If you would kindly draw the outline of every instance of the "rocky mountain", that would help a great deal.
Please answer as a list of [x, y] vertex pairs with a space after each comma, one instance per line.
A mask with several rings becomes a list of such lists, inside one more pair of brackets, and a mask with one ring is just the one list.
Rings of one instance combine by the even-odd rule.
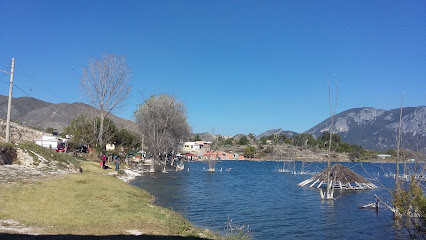
[[281, 128], [277, 129], [271, 129], [264, 132], [256, 136], [256, 139], [260, 139], [261, 137], [273, 135], [285, 135], [287, 137], [291, 137], [298, 134], [298, 133], [291, 131], [285, 131]]
[[213, 142], [214, 139], [216, 139], [216, 136], [208, 132], [203, 132], [205, 133], [192, 133], [190, 137], [190, 139], [194, 139], [197, 134], [199, 136], [201, 140], [206, 141]]
[[[85, 114], [91, 116], [97, 116], [97, 110], [91, 106], [83, 103], [62, 103], [54, 104], [42, 101], [38, 99], [27, 97], [12, 98], [11, 121], [20, 122], [24, 125], [41, 129], [45, 129], [49, 127], [56, 129], [60, 132], [75, 118], [81, 114]], [[112, 114], [107, 115], [116, 125], [119, 129], [124, 128], [134, 131], [138, 129], [137, 124], [132, 121], [118, 117]], [[0, 118], [6, 119], [7, 115], [8, 96], [0, 96]]]
[[[333, 133], [337, 133], [341, 137], [344, 142], [360, 145], [366, 149], [381, 151], [385, 151], [391, 148], [396, 148], [396, 141], [399, 124], [400, 113], [400, 109], [385, 110], [365, 107], [366, 108], [358, 108], [350, 109], [335, 115], [334, 120]], [[402, 111], [402, 147], [422, 151], [426, 148], [426, 106], [418, 107], [405, 107]], [[329, 131], [330, 121], [330, 117], [306, 132], [316, 137], [320, 136], [324, 132]]]
[[[35, 109], [43, 108], [52, 105], [52, 103], [45, 102], [38, 99], [27, 97], [21, 97], [17, 98], [13, 98], [12, 100], [11, 113], [11, 117], [12, 121], [16, 120], [20, 118], [27, 113]], [[8, 100], [8, 96], [6, 96], [0, 95], [0, 119], [6, 119], [7, 117]]]

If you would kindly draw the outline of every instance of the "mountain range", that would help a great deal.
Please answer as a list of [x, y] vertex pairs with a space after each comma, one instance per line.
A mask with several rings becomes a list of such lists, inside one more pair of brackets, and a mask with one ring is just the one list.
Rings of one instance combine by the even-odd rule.
[[[333, 132], [339, 135], [344, 142], [360, 145], [366, 149], [381, 151], [385, 151], [392, 148], [395, 149], [400, 117], [401, 108], [389, 110], [378, 109], [367, 107], [362, 108], [356, 108], [345, 111], [335, 115], [333, 122]], [[401, 147], [411, 149], [417, 151], [424, 151], [426, 144], [426, 106], [421, 106], [417, 107], [406, 107], [402, 109], [401, 130]], [[322, 122], [305, 132], [311, 134], [315, 137], [321, 136], [323, 132], [329, 131], [330, 123], [330, 117]]]
[[268, 130], [256, 136], [256, 139], [259, 139], [265, 136], [276, 135], [285, 135], [287, 137], [291, 137], [298, 134], [297, 132], [289, 131], [285, 131], [281, 128], [277, 129], [274, 129]]
[[[98, 110], [91, 106], [83, 103], [60, 103], [56, 104], [50, 103], [37, 99], [29, 97], [12, 98], [11, 117], [11, 121], [20, 122], [24, 125], [34, 127], [43, 130], [50, 127], [56, 129], [60, 132], [75, 118], [82, 114], [85, 114], [91, 116], [98, 116]], [[139, 128], [136, 123], [132, 121], [118, 117], [113, 114], [109, 114], [108, 116], [116, 125], [119, 129], [124, 128], [135, 131]], [[6, 119], [7, 115], [8, 97], [6, 96], [0, 95], [0, 118]]]
[[[334, 117], [333, 133], [338, 134], [344, 142], [360, 145], [364, 148], [379, 151], [385, 151], [391, 148], [396, 148], [396, 142], [397, 132], [399, 125], [400, 109], [385, 110], [366, 107], [362, 108], [353, 108], [337, 114]], [[89, 105], [82, 103], [61, 103], [55, 104], [29, 97], [20, 97], [12, 99], [11, 120], [16, 122], [20, 122], [24, 125], [44, 129], [50, 127], [56, 129], [60, 132], [77, 116], [84, 114], [91, 116], [97, 116], [97, 109]], [[421, 106], [417, 107], [407, 107], [403, 108], [401, 125], [402, 133], [402, 147], [411, 149], [424, 151], [426, 144], [426, 106]], [[108, 117], [115, 123], [118, 128], [126, 128], [133, 131], [137, 131], [138, 127], [135, 122], [109, 114]], [[330, 117], [305, 132], [312, 135], [317, 138], [324, 132], [329, 131], [330, 121]], [[256, 136], [257, 139], [274, 134], [290, 137], [299, 133], [291, 131], [285, 131], [281, 128], [268, 130]], [[7, 111], [8, 97], [0, 95], [0, 119], [6, 119]], [[193, 133], [199, 135], [203, 140], [212, 141], [216, 136], [209, 133]]]

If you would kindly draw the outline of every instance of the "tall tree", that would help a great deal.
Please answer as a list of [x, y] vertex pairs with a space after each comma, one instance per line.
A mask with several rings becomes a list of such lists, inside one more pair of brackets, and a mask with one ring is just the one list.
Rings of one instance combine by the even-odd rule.
[[125, 57], [117, 56], [111, 54], [98, 59], [94, 58], [89, 60], [88, 66], [83, 68], [80, 83], [80, 87], [83, 94], [86, 95], [90, 103], [99, 110], [100, 122], [100, 130], [97, 137], [98, 143], [100, 146], [104, 146], [103, 136], [104, 120], [111, 111], [118, 109], [127, 97], [133, 87], [129, 84], [130, 74], [130, 69], [126, 61]]
[[120, 145], [126, 150], [124, 151], [133, 150], [140, 147], [141, 140], [139, 134], [123, 128], [119, 131], [117, 133], [115, 137], [115, 140], [116, 144]]
[[145, 142], [149, 150], [152, 154], [154, 158], [151, 164], [151, 171], [154, 171], [154, 167], [155, 161], [159, 160], [160, 156], [177, 149], [179, 143], [189, 137], [190, 127], [187, 122], [186, 109], [183, 103], [179, 101], [173, 96], [165, 94], [154, 95], [144, 101], [139, 107], [135, 113], [136, 120], [139, 124], [143, 134]]
[[[99, 135], [100, 127], [100, 117], [95, 117], [91, 118], [84, 115], [80, 115], [71, 121], [69, 125], [65, 128], [63, 134], [68, 135], [72, 135], [72, 141], [78, 144], [88, 144], [93, 145], [97, 140], [97, 136]], [[108, 142], [112, 140], [116, 136], [117, 129], [113, 121], [108, 118], [104, 118], [104, 127], [103, 129], [104, 133], [102, 134], [104, 142]]]

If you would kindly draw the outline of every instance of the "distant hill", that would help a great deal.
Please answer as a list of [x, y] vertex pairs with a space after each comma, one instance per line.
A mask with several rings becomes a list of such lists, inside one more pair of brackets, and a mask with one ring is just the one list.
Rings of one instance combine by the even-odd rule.
[[259, 139], [265, 136], [276, 135], [285, 135], [287, 137], [291, 137], [297, 135], [298, 133], [291, 131], [285, 131], [281, 128], [277, 129], [271, 129], [264, 132], [256, 136], [256, 139]]
[[206, 141], [213, 142], [214, 139], [216, 139], [216, 136], [211, 134], [212, 133], [206, 132], [202, 133], [192, 133], [190, 137], [191, 140], [193, 140], [197, 134], [199, 136], [201, 140]]
[[[27, 97], [21, 97], [17, 98], [12, 98], [11, 115], [11, 120], [14, 121], [20, 118], [27, 113], [33, 110], [46, 107], [52, 105], [52, 103], [45, 102], [38, 99]], [[8, 96], [6, 96], [0, 95], [0, 117], [1, 119], [5, 119], [7, 118]]]
[[[41, 129], [45, 129], [49, 127], [56, 129], [61, 133], [66, 125], [67, 126], [73, 119], [82, 114], [93, 116], [98, 116], [97, 112], [98, 110], [89, 105], [82, 103], [62, 103], [54, 104], [42, 101], [38, 99], [27, 97], [12, 98], [11, 119], [13, 121], [17, 121], [21, 122], [25, 125]], [[132, 121], [118, 117], [112, 114], [107, 115], [116, 125], [119, 129], [126, 128], [133, 131], [137, 131], [138, 127], [136, 123]], [[0, 118], [6, 119], [7, 115], [7, 111], [8, 97], [0, 95]]]
[[[341, 137], [344, 142], [360, 145], [366, 149], [381, 151], [385, 151], [391, 148], [396, 148], [396, 139], [399, 123], [400, 109], [385, 110], [365, 107], [363, 108], [356, 108], [345, 111], [335, 115], [334, 122], [333, 133], [337, 133]], [[402, 123], [402, 147], [417, 150], [418, 147], [424, 151], [426, 142], [426, 106], [408, 107], [403, 108]], [[330, 117], [306, 132], [316, 137], [320, 136], [324, 132], [329, 131]]]
[[234, 141], [239, 141], [243, 136], [247, 137], [247, 135], [243, 134], [237, 134], [232, 137]]

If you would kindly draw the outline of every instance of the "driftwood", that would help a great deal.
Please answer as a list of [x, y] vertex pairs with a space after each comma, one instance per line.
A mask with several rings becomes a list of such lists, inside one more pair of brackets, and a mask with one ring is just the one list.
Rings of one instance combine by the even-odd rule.
[[378, 212], [380, 205], [379, 199], [377, 198], [376, 197], [376, 202], [375, 202], [368, 204], [364, 205], [358, 208], [366, 209], [364, 208], [376, 209], [377, 213]]
[[382, 203], [390, 210], [395, 214], [397, 213], [395, 208], [390, 206], [385, 202], [382, 200], [375, 194], [375, 196], [378, 204], [378, 202], [381, 202]]
[[305, 186], [309, 184], [309, 187], [314, 187], [319, 188], [323, 187], [323, 184], [327, 185], [327, 175], [330, 174], [330, 186], [334, 187], [334, 189], [354, 190], [358, 190], [375, 189], [378, 187], [372, 183], [368, 180], [351, 170], [347, 167], [341, 164], [334, 164], [329, 170], [327, 169], [304, 181], [298, 184], [298, 186]]

